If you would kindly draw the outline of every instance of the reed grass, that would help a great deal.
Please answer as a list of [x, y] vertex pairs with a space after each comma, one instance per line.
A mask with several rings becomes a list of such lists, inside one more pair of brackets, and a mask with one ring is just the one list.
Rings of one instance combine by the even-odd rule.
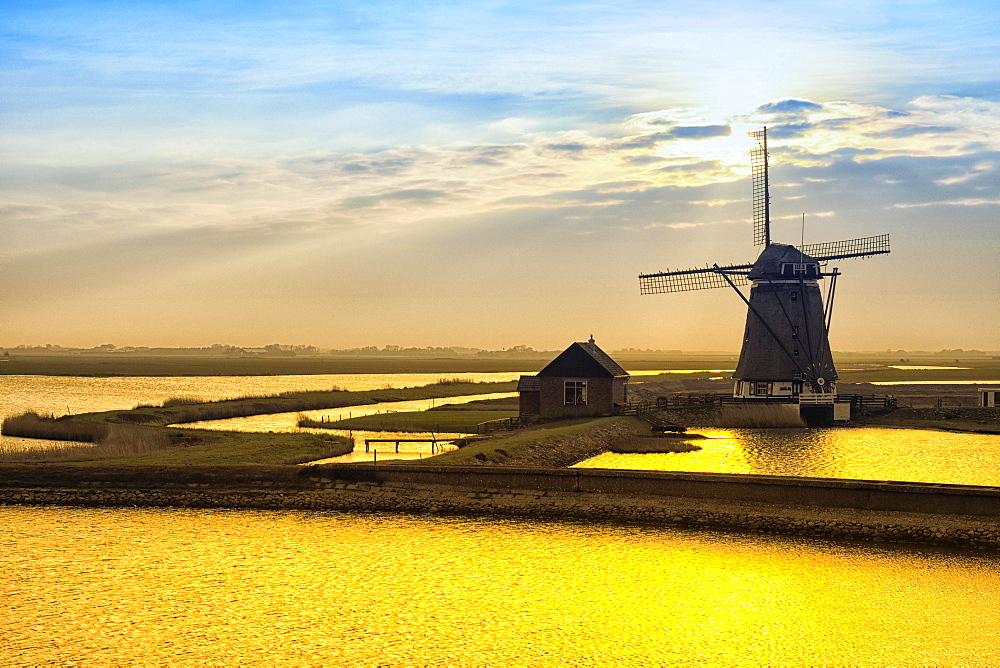
[[464, 384], [470, 381], [457, 377], [453, 377], [451, 378], [440, 378], [433, 384], [438, 385], [455, 385]]
[[87, 442], [91, 443], [100, 442], [108, 436], [109, 430], [109, 425], [102, 424], [74, 422], [49, 416], [42, 416], [32, 410], [18, 415], [5, 418], [0, 426], [0, 431], [3, 435], [65, 441]]
[[[0, 452], [0, 461], [87, 461], [95, 459], [111, 459], [129, 463], [138, 462], [178, 464], [247, 463], [275, 464], [294, 463], [339, 455], [351, 451], [353, 444], [349, 439], [317, 434], [250, 434], [176, 429], [165, 425], [214, 419], [343, 407], [352, 405], [510, 391], [515, 383], [480, 383], [463, 381], [410, 388], [377, 390], [364, 392], [338, 391], [292, 392], [203, 403], [193, 397], [176, 397], [166, 400], [162, 406], [145, 406], [132, 409], [58, 417], [27, 413], [4, 420], [0, 432], [7, 435], [76, 442], [65, 447], [24, 451], [7, 448]], [[464, 423], [475, 423], [475, 418], [466, 414]]]
[[[85, 445], [80, 442], [83, 438], [73, 439], [76, 443], [40, 449], [22, 450], [0, 445], [0, 462], [28, 462], [73, 461], [126, 457], [153, 452], [171, 447], [174, 443], [169, 434], [162, 430], [124, 425], [85, 425], [74, 424], [69, 426], [78, 429], [91, 426], [102, 428], [103, 434], [91, 445]], [[35, 438], [48, 438], [52, 440], [69, 440], [67, 439], [52, 439], [53, 431], [49, 431], [50, 436], [31, 436]], [[92, 436], [81, 431], [77, 431], [72, 434], [81, 437]], [[43, 425], [42, 429], [51, 429], [51, 425]], [[24, 415], [16, 417], [24, 419]], [[42, 419], [44, 423], [49, 421]]]
[[181, 396], [169, 398], [162, 403], [162, 407], [166, 408], [191, 405], [196, 405], [205, 403], [204, 399], [198, 397], [187, 395], [189, 396]]
[[165, 415], [169, 423], [184, 423], [274, 413], [296, 412], [343, 407], [353, 405], [420, 399], [441, 398], [466, 394], [476, 394], [511, 391], [515, 386], [514, 382], [484, 383], [464, 381], [448, 382], [420, 387], [353, 392], [337, 391], [290, 392], [267, 396], [245, 397], [229, 400], [171, 407], [169, 416]]

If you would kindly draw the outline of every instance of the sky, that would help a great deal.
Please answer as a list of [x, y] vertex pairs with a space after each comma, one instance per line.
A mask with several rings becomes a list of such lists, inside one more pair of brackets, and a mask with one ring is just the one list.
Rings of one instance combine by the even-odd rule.
[[1000, 349], [1000, 8], [991, 0], [684, 2], [495, 1], [473, 2], [196, 2], [7, 0], [0, 19], [0, 345], [159, 346], [305, 344], [336, 348], [376, 345], [562, 348], [593, 335], [603, 349], [739, 350], [746, 306], [730, 289], [641, 296], [639, 273], [753, 261], [761, 249], [753, 245], [748, 131], [769, 127], [772, 237], [782, 243], [814, 243], [889, 233], [892, 254], [841, 262], [830, 337], [834, 350]]

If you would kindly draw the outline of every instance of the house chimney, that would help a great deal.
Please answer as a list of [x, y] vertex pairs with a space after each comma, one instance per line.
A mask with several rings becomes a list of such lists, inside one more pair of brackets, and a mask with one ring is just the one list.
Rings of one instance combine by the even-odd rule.
[[595, 342], [595, 338], [594, 340], [593, 334], [591, 334], [588, 342], [591, 344], [594, 344]]

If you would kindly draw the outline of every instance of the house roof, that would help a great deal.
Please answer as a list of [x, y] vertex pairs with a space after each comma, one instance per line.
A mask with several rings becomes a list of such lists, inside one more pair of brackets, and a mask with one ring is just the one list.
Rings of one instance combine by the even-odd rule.
[[517, 387], [517, 392], [528, 391], [540, 391], [541, 387], [540, 379], [536, 376], [521, 375]]
[[539, 372], [537, 376], [553, 376], [575, 378], [600, 377], [620, 377], [630, 375], [623, 368], [602, 350], [591, 340], [587, 342], [575, 342]]

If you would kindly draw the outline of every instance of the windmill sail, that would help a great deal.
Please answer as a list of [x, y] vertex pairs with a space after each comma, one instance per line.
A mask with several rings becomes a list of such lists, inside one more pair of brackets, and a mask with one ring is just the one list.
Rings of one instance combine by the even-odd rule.
[[[835, 405], [837, 374], [828, 337], [833, 288], [825, 307], [818, 283], [825, 278], [839, 276], [839, 270], [826, 271], [825, 263], [832, 260], [872, 256], [890, 252], [888, 234], [800, 246], [777, 243], [771, 241], [767, 132], [765, 128], [749, 134], [755, 141], [751, 154], [753, 197], [753, 225], [754, 243], [765, 247], [753, 263], [722, 266], [716, 264], [700, 268], [639, 275], [641, 294], [655, 294], [732, 287], [748, 307], [741, 354], [733, 377], [735, 398], [745, 401], [797, 401], [803, 413], [837, 416]], [[749, 296], [737, 287], [750, 284]]]
[[751, 158], [753, 195], [753, 223], [754, 245], [770, 245], [770, 203], [768, 169], [768, 160], [766, 127], [759, 131], [749, 133], [756, 141], [755, 145], [750, 154]]
[[836, 259], [842, 259], [875, 255], [890, 253], [889, 234], [846, 240], [803, 245], [799, 249], [803, 254], [807, 255], [820, 262]]
[[729, 287], [730, 283], [725, 280], [724, 273], [736, 285], [748, 285], [746, 275], [754, 265], [750, 263], [741, 265], [731, 265], [723, 267], [713, 267], [640, 275], [640, 294], [657, 294]]

